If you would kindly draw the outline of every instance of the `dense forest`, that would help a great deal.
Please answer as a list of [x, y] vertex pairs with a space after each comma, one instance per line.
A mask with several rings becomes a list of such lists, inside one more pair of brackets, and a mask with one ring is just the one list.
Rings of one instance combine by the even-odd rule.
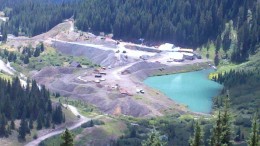
[[[253, 54], [259, 46], [260, 27], [258, 27], [260, 23], [260, 3], [256, 0], [211, 0], [207, 1], [179, 0], [174, 1], [170, 0], [163, 1], [157, 0], [150, 1], [144, 0], [92, 0], [62, 1], [46, 0], [48, 1], [37, 0], [33, 1], [29, 0], [24, 0], [16, 2], [18, 0], [2, 0], [0, 8], [5, 11], [10, 20], [6, 26], [8, 32], [17, 35], [23, 35], [34, 36], [50, 29], [65, 19], [73, 17], [76, 21], [77, 28], [84, 31], [113, 33], [115, 38], [119, 39], [136, 40], [143, 38], [149, 42], [161, 42], [166, 41], [176, 43], [177, 45], [195, 48], [208, 42], [213, 41], [227, 51], [232, 46], [231, 39], [232, 34], [231, 29], [226, 29], [226, 24], [232, 22], [231, 27], [235, 29], [237, 35], [236, 42], [233, 47], [233, 52], [230, 58], [233, 62], [242, 62], [248, 59], [249, 54]], [[218, 53], [219, 46], [216, 50]]]
[[[258, 68], [254, 68], [250, 70], [243, 69], [239, 70], [232, 70], [222, 73], [220, 73], [214, 77], [212, 79], [224, 85], [225, 89], [229, 90], [232, 107], [234, 110], [240, 113], [238, 123], [242, 124], [245, 127], [250, 127], [249, 120], [248, 116], [255, 112], [255, 111], [259, 110], [260, 100], [259, 96], [260, 86], [260, 69]], [[220, 107], [223, 99], [219, 97], [215, 99], [215, 103], [216, 107]], [[259, 115], [260, 117], [260, 112]]]
[[[64, 117], [60, 104], [53, 108], [50, 98], [50, 94], [48, 90], [44, 86], [38, 87], [36, 81], [32, 81], [31, 84], [28, 80], [26, 87], [22, 86], [18, 77], [16, 77], [10, 82], [0, 78], [0, 137], [7, 137], [12, 134], [12, 130], [18, 129], [19, 135], [19, 140], [25, 140], [26, 135], [30, 133], [31, 129], [35, 128], [39, 130], [44, 127], [48, 128], [52, 126], [52, 124], [59, 124], [65, 121]], [[20, 127], [15, 127], [15, 121], [20, 119]], [[36, 123], [36, 127], [34, 127], [34, 122]]]

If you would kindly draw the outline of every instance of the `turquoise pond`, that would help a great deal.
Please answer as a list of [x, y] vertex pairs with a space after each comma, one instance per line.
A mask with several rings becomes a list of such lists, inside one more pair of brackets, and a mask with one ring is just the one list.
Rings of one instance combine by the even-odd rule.
[[214, 71], [213, 69], [206, 69], [204, 70], [191, 72], [174, 74], [170, 75], [159, 76], [151, 77], [148, 78], [143, 82], [147, 85], [160, 91], [170, 98], [178, 103], [185, 105], [193, 112], [210, 113], [212, 108], [212, 98], [215, 96], [219, 95], [223, 87], [222, 85], [208, 79], [209, 72], [210, 73]]

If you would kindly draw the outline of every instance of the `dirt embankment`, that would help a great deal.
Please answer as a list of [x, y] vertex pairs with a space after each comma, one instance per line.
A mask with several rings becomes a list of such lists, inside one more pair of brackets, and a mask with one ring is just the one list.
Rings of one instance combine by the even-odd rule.
[[175, 73], [192, 71], [195, 70], [199, 70], [203, 69], [208, 68], [208, 64], [206, 62], [202, 62], [195, 64], [197, 65], [192, 64], [188, 64], [178, 65], [168, 66], [160, 63], [154, 62], [148, 62], [144, 61], [135, 64], [125, 70], [126, 71], [130, 74], [131, 74], [139, 80], [142, 81], [146, 79], [148, 77], [154, 76], [171, 74]]
[[53, 47], [57, 48], [58, 51], [65, 54], [75, 56], [83, 56], [87, 58], [92, 62], [96, 64], [98, 64], [102, 66], [109, 66], [114, 67], [121, 66], [133, 61], [132, 59], [124, 56], [119, 56], [121, 57], [117, 58], [114, 51], [110, 50], [101, 49], [96, 47], [86, 46], [83, 45], [85, 44], [75, 44], [63, 42], [54, 41], [53, 43]]

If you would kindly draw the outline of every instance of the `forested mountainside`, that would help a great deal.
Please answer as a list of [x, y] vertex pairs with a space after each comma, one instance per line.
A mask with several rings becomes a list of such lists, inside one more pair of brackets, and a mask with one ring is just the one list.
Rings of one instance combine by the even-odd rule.
[[[28, 0], [22, 0], [18, 2], [11, 0], [4, 0], [2, 7], [9, 7], [13, 9], [6, 9], [7, 15], [11, 18], [7, 25], [9, 32], [17, 35], [22, 32], [29, 36], [33, 36], [39, 34], [48, 30], [63, 20], [74, 16], [77, 28], [84, 31], [113, 33], [115, 38], [121, 39], [136, 40], [140, 38], [156, 42], [161, 41], [166, 41], [175, 43], [178, 45], [195, 48], [204, 44], [211, 40], [215, 41], [218, 38], [224, 38], [220, 35], [225, 29], [225, 24], [232, 20], [232, 27], [237, 31], [238, 41], [234, 49], [235, 54], [233, 56], [234, 60], [238, 62], [246, 60], [249, 52], [253, 54], [259, 44], [260, 28], [258, 27], [260, 23], [260, 3], [256, 0], [211, 0], [205, 1], [201, 0], [197, 1], [189, 0], [175, 0], [177, 1], [167, 0], [164, 1], [158, 0], [149, 1], [145, 0], [81, 0], [73, 1], [69, 0], [58, 3], [48, 0], [47, 1], [39, 0], [34, 1]], [[227, 49], [229, 46], [228, 39], [224, 44]], [[233, 35], [227, 33], [226, 38], [229, 38], [228, 35]]]
[[[11, 135], [12, 131], [16, 129], [15, 124], [15, 120], [21, 120], [20, 127], [17, 127], [19, 134], [19, 139], [24, 140], [26, 135], [30, 133], [31, 129], [36, 128], [39, 130], [44, 127], [49, 128], [52, 124], [58, 124], [62, 123], [65, 119], [60, 105], [58, 105], [53, 109], [52, 103], [50, 99], [50, 93], [43, 85], [40, 90], [34, 80], [31, 84], [28, 80], [26, 87], [22, 86], [18, 77], [15, 77], [12, 82], [4, 80], [5, 79], [0, 79], [0, 137], [7, 137]], [[37, 122], [36, 126], [35, 128], [33, 122]]]
[[40, 34], [49, 30], [55, 26], [56, 25], [62, 22], [63, 20], [71, 17], [73, 13], [72, 9], [67, 5], [61, 3], [56, 0], [58, 2], [54, 2], [54, 0], [47, 0], [48, 1], [37, 0], [33, 1], [29, 0], [15, 1], [17, 0], [2, 0], [4, 1], [2, 6], [0, 6], [0, 7], [5, 8], [4, 11], [9, 18], [9, 22], [3, 27], [2, 25], [2, 28], [6, 28], [8, 31], [8, 33], [11, 33], [17, 36], [20, 35], [34, 36]]

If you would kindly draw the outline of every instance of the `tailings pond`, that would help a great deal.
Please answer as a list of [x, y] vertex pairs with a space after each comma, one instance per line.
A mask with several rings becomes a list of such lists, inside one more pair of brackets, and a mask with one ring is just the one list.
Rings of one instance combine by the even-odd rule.
[[204, 70], [191, 72], [174, 74], [170, 75], [158, 76], [150, 77], [145, 80], [144, 83], [149, 86], [160, 91], [177, 103], [185, 105], [193, 112], [210, 113], [212, 109], [212, 101], [213, 97], [219, 95], [223, 87], [222, 85], [208, 79], [209, 72], [210, 73], [214, 71], [213, 69], [206, 69]]

